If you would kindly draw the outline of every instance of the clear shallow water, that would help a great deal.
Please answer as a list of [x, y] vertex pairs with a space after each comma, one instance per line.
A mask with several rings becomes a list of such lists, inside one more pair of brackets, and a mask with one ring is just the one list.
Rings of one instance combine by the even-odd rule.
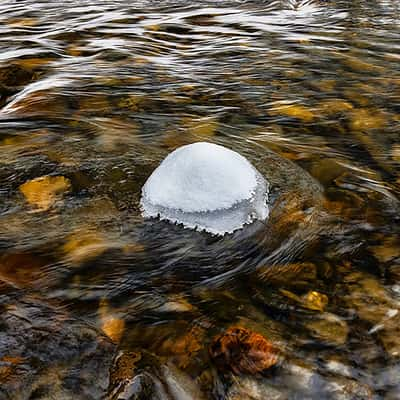
[[[399, 302], [400, 252], [399, 234], [400, 144], [399, 7], [396, 1], [322, 2], [81, 2], [5, 2], [0, 4], [0, 150], [0, 277], [8, 297], [17, 289], [43, 303], [60, 306], [72, 318], [83, 318], [110, 336], [123, 352], [141, 354], [143, 364], [135, 374], [150, 366], [157, 369], [160, 381], [177, 380], [192, 398], [345, 398], [399, 398]], [[266, 224], [257, 223], [234, 235], [219, 239], [162, 223], [143, 221], [139, 211], [140, 189], [162, 158], [176, 147], [197, 141], [213, 141], [245, 155], [271, 183], [272, 214]], [[217, 373], [207, 351], [212, 338], [231, 326], [242, 326], [264, 335], [282, 351], [282, 364], [271, 373], [234, 377]], [[16, 371], [0, 376], [4, 385], [24, 381]], [[38, 351], [36, 338], [26, 338], [27, 348]], [[182, 392], [169, 396], [182, 399]]]

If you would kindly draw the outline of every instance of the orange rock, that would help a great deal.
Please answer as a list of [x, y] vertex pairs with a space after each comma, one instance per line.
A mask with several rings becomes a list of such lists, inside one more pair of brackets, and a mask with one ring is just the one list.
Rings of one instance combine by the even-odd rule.
[[119, 318], [112, 317], [110, 316], [109, 318], [105, 319], [101, 327], [103, 331], [114, 343], [118, 343], [121, 341], [125, 328], [125, 321]]
[[201, 327], [193, 326], [189, 331], [178, 337], [172, 337], [167, 339], [161, 344], [160, 348], [160, 352], [166, 355], [171, 355], [174, 357], [174, 361], [179, 368], [183, 369], [187, 368], [187, 367], [199, 351], [202, 349], [201, 340], [204, 335], [204, 331]]
[[125, 331], [125, 321], [118, 316], [115, 311], [111, 307], [107, 299], [101, 299], [99, 306], [98, 313], [101, 324], [101, 328], [104, 333], [115, 343], [119, 343], [121, 340]]
[[42, 176], [26, 182], [20, 186], [20, 190], [28, 203], [40, 211], [46, 211], [55, 204], [57, 200], [60, 200], [65, 193], [71, 190], [71, 183], [69, 179], [62, 176]]
[[243, 373], [248, 374], [254, 374], [269, 368], [278, 362], [278, 351], [270, 342], [261, 335], [245, 328], [239, 327], [231, 327], [222, 334], [214, 338], [209, 350], [211, 357], [219, 368], [223, 370], [230, 370], [237, 374]]
[[15, 374], [19, 364], [22, 364], [25, 359], [21, 357], [17, 356], [16, 357], [10, 356], [5, 356], [1, 358], [0, 359], [0, 383], [13, 377], [14, 376], [15, 378]]

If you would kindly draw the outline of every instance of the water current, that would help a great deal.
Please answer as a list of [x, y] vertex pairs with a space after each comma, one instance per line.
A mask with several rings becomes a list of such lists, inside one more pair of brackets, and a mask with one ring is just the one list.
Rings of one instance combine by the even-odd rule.
[[[3, 0], [0, 4], [0, 344], [0, 399], [252, 399], [400, 399], [400, 5], [396, 0], [164, 1], [19, 1]], [[166, 155], [180, 146], [201, 141], [223, 145], [244, 155], [270, 183], [270, 214], [266, 222], [258, 221], [231, 235], [216, 237], [162, 221], [143, 219], [140, 210], [141, 187]], [[242, 359], [250, 349], [231, 353], [222, 366], [215, 361], [215, 338], [238, 327], [263, 336], [279, 351], [279, 362], [265, 370], [256, 366], [263, 351], [248, 365]]]

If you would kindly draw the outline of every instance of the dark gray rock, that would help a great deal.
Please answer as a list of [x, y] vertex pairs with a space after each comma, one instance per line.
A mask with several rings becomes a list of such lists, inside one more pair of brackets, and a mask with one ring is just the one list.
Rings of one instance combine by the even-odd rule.
[[82, 321], [71, 317], [65, 312], [54, 306], [44, 303], [40, 299], [26, 295], [22, 291], [0, 282], [0, 400], [42, 399], [56, 398], [80, 400], [99, 399], [105, 394], [109, 380], [109, 371], [114, 355], [114, 345], [103, 335], [93, 327]]

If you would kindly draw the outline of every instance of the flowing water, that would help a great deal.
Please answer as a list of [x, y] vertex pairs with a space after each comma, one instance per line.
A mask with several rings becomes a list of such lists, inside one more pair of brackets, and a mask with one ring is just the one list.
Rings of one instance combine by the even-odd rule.
[[[96, 1], [4, 0], [0, 5], [0, 332], [0, 399], [94, 398], [127, 399], [400, 399], [400, 346], [400, 6], [396, 0], [321, 1]], [[265, 223], [258, 222], [222, 238], [141, 217], [139, 203], [142, 185], [164, 157], [179, 146], [199, 141], [218, 143], [245, 155], [271, 184], [270, 215]], [[254, 366], [238, 372], [240, 354], [233, 357], [234, 366], [216, 367], [210, 345], [216, 336], [233, 327], [243, 327], [268, 339], [279, 351], [279, 364], [263, 372]]]

